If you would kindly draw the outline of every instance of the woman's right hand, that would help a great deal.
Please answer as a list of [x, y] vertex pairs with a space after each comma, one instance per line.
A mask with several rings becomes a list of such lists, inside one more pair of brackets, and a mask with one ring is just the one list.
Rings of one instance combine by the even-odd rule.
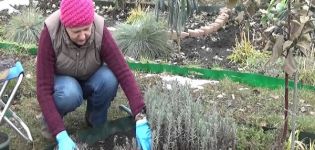
[[76, 150], [77, 148], [77, 147], [73, 140], [71, 139], [66, 131], [61, 131], [63, 132], [58, 133], [56, 137], [56, 139], [58, 143], [58, 150]]

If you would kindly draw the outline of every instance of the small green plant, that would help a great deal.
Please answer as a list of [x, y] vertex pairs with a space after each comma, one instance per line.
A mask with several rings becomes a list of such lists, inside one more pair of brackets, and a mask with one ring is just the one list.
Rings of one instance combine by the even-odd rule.
[[149, 12], [144, 18], [132, 24], [123, 23], [117, 26], [117, 30], [114, 32], [114, 36], [119, 46], [124, 54], [138, 60], [141, 58], [152, 59], [161, 58], [165, 58], [171, 54], [171, 48], [168, 42], [168, 38], [165, 26], [160, 23], [156, 23], [154, 16]]
[[239, 63], [242, 65], [245, 65], [248, 59], [263, 58], [268, 56], [268, 54], [257, 51], [251, 43], [248, 37], [247, 38], [244, 32], [242, 38], [243, 39], [239, 42], [238, 40], [236, 43], [236, 47], [235, 45], [234, 50], [232, 54], [228, 56], [228, 60], [229, 58], [232, 62]]
[[20, 44], [32, 44], [37, 43], [39, 38], [40, 32], [42, 28], [44, 19], [41, 13], [34, 8], [28, 8], [24, 10], [19, 14], [20, 15], [14, 16], [12, 18], [7, 25], [6, 28], [5, 38], [8, 40], [19, 43]]
[[[246, 149], [270, 149], [272, 145], [274, 139], [274, 135], [273, 131], [270, 131], [264, 132], [263, 129], [259, 128], [242, 126], [239, 126], [237, 130], [237, 138], [238, 144], [237, 149], [241, 150]], [[266, 144], [269, 143], [270, 145]]]
[[245, 63], [241, 66], [244, 71], [248, 72], [257, 73], [264, 72], [266, 62], [268, 61], [270, 54], [267, 52], [255, 52], [253, 56], [246, 59]]
[[129, 13], [129, 15], [127, 19], [126, 23], [131, 24], [132, 24], [144, 18], [146, 14], [142, 9], [143, 8], [139, 5], [137, 8], [133, 8]]
[[[314, 54], [308, 54], [307, 56], [303, 57], [297, 57], [297, 61], [300, 62], [299, 65], [299, 72], [300, 76], [299, 77], [300, 81], [304, 84], [315, 85], [315, 61]], [[310, 52], [314, 53], [313, 51]]]
[[236, 141], [236, 124], [230, 119], [222, 117], [215, 108], [208, 109], [202, 104], [201, 100], [194, 100], [190, 91], [190, 87], [187, 85], [181, 85], [176, 82], [171, 82], [166, 87], [160, 84], [157, 85], [151, 88], [145, 93], [145, 97], [147, 108], [148, 119], [151, 125], [153, 133], [153, 149], [184, 149], [195, 150], [224, 149], [228, 149], [230, 148], [235, 149]]
[[[295, 147], [293, 148], [291, 147], [292, 143], [292, 131], [289, 137], [287, 142], [286, 143], [286, 150], [290, 150], [294, 149], [301, 150], [315, 150], [315, 141], [311, 141], [310, 139], [309, 144], [305, 144], [305, 141], [295, 140], [293, 146]], [[295, 135], [298, 139], [300, 132], [299, 130], [296, 130]]]
[[284, 16], [285, 18], [285, 13], [287, 6], [287, 0], [281, 0], [281, 1], [277, 3], [276, 0], [271, 0], [267, 9], [267, 10], [261, 12], [264, 12], [262, 17], [261, 20], [261, 21], [263, 25], [267, 25], [269, 23], [274, 23], [278, 22], [279, 24], [279, 20], [283, 20]]

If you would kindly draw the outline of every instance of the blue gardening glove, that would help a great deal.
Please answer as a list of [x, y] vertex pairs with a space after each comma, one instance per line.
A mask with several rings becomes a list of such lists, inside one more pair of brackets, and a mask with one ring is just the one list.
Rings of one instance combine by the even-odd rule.
[[65, 131], [63, 131], [61, 132], [56, 135], [56, 139], [58, 143], [58, 150], [73, 150], [77, 149], [77, 147], [75, 143], [73, 141], [69, 136], [67, 132]]
[[151, 150], [152, 138], [151, 130], [149, 126], [148, 122], [146, 118], [144, 118], [137, 121], [136, 122], [136, 140], [137, 138], [138, 148], [139, 146], [141, 150]]

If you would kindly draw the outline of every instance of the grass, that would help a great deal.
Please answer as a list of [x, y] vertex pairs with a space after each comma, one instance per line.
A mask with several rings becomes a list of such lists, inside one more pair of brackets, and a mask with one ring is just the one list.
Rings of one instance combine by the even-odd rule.
[[[226, 79], [215, 85], [207, 85], [204, 90], [194, 91], [193, 94], [194, 98], [201, 101], [206, 110], [215, 106], [221, 115], [228, 116], [234, 119], [237, 124], [237, 135], [238, 149], [248, 149], [252, 146], [258, 145], [257, 149], [268, 149], [270, 144], [274, 142], [275, 131], [265, 132], [260, 131], [262, 126], [281, 128], [283, 121], [284, 89], [272, 90], [249, 87]], [[21, 60], [29, 77], [24, 79], [19, 89], [18, 95], [19, 99], [12, 108], [28, 125], [34, 138], [34, 143], [28, 143], [12, 130], [5, 125], [0, 126], [0, 130], [9, 133], [11, 140], [11, 148], [18, 149], [42, 149], [53, 143], [44, 139], [40, 133], [40, 126], [39, 121], [36, 116], [40, 115], [40, 110], [36, 99], [35, 88], [35, 77], [34, 58], [23, 54], [1, 53], [7, 57], [16, 57]], [[297, 118], [297, 128], [301, 131], [315, 131], [315, 116], [309, 113], [315, 111], [315, 100], [314, 91], [299, 90], [299, 99], [304, 102], [299, 104], [299, 109], [305, 105], [310, 105], [304, 113], [300, 112]], [[71, 113], [65, 117], [65, 123], [70, 133], [87, 127], [84, 120], [85, 105], [81, 105], [75, 112]], [[109, 111], [109, 120], [116, 119], [127, 115], [123, 112], [118, 109], [119, 104], [127, 104], [126, 98], [121, 89], [120, 89], [115, 100], [113, 102]], [[144, 73], [135, 72], [136, 78], [143, 92], [158, 82], [161, 79], [157, 77], [145, 77]], [[220, 99], [218, 95], [224, 95]], [[290, 92], [290, 99], [293, 93]]]
[[40, 11], [39, 11], [34, 8], [27, 8], [23, 10], [22, 10], [21, 14], [12, 17], [6, 27], [6, 29], [5, 38], [18, 43], [24, 44], [37, 43], [39, 38], [40, 32], [42, 28], [42, 24], [44, 19]]
[[117, 25], [117, 30], [113, 33], [118, 45], [121, 49], [124, 54], [137, 60], [142, 59], [140, 58], [150, 59], [167, 58], [171, 53], [171, 46], [169, 45], [166, 27], [165, 25], [160, 23], [156, 22], [153, 14], [149, 13], [145, 15], [145, 17], [131, 24], [124, 23]]

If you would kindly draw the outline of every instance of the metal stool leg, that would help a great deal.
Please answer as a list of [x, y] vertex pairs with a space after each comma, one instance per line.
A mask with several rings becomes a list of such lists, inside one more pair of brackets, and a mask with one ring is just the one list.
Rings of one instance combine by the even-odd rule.
[[[17, 62], [15, 66], [16, 67], [10, 68], [10, 72], [7, 77], [7, 80], [5, 80], [3, 85], [0, 91], [0, 102], [1, 108], [3, 108], [0, 112], [0, 123], [1, 123], [3, 118], [6, 123], [7, 123], [17, 132], [24, 138], [28, 141], [32, 142], [33, 140], [29, 129], [27, 125], [23, 122], [21, 118], [19, 117], [9, 108], [17, 91], [17, 90], [21, 83], [24, 75], [23, 72], [23, 68], [20, 62]], [[18, 78], [17, 81], [17, 82], [10, 95], [6, 103], [4, 103], [1, 99], [2, 94], [3, 94], [5, 89], [8, 84], [9, 80], [10, 80], [14, 78]]]

